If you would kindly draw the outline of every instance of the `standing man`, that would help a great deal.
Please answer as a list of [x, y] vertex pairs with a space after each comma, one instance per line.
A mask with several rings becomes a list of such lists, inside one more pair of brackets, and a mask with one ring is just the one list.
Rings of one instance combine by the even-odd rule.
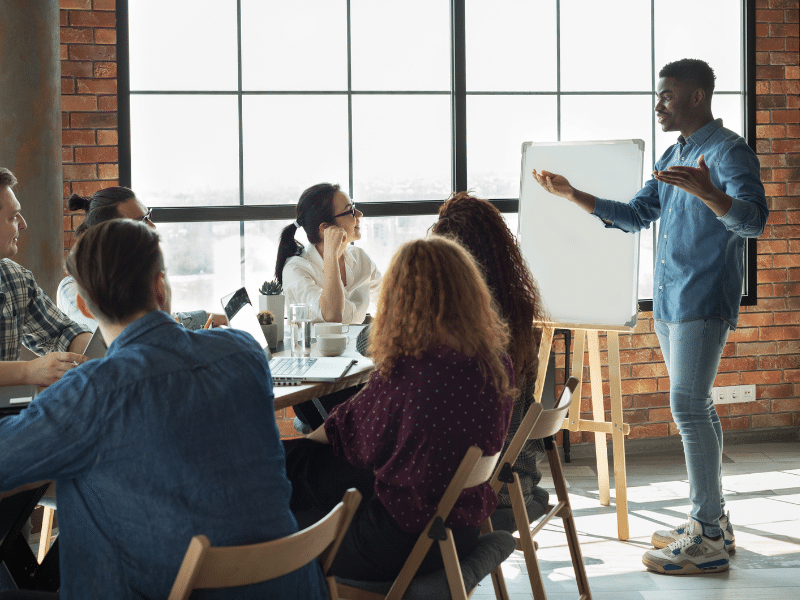
[[[92, 227], [75, 242], [66, 266], [108, 346], [105, 358], [88, 361], [39, 394], [21, 414], [0, 420], [0, 491], [15, 489], [30, 482], [55, 479], [58, 489], [60, 600], [167, 598], [192, 536], [204, 533], [214, 546], [249, 544], [291, 535], [299, 529], [289, 507], [291, 487], [286, 475], [284, 452], [274, 415], [272, 382], [265, 353], [250, 335], [236, 330], [186, 330], [169, 315], [171, 294], [157, 233], [145, 223], [119, 218]], [[312, 561], [300, 569], [262, 584], [208, 592], [202, 598], [320, 600], [328, 595], [318, 564]], [[18, 591], [14, 598], [28, 597]]]
[[[68, 370], [87, 360], [82, 354], [91, 336], [87, 329], [75, 323], [65, 316], [44, 293], [34, 279], [32, 273], [9, 259], [18, 253], [18, 234], [28, 227], [20, 212], [21, 207], [13, 191], [17, 181], [12, 172], [5, 168], [0, 168], [0, 385], [21, 385], [30, 384], [46, 386], [55, 382]], [[30, 361], [19, 361], [22, 344], [40, 357]]]
[[538, 183], [553, 194], [567, 198], [611, 227], [631, 232], [646, 228], [660, 217], [653, 296], [655, 328], [670, 378], [670, 408], [682, 436], [690, 488], [691, 510], [688, 521], [671, 530], [654, 532], [652, 543], [658, 549], [645, 552], [642, 562], [651, 570], [668, 574], [706, 573], [727, 570], [735, 542], [721, 487], [722, 428], [710, 395], [728, 333], [736, 327], [742, 290], [744, 238], [760, 236], [769, 217], [758, 159], [742, 137], [723, 127], [721, 119], [714, 119], [711, 108], [715, 76], [709, 65], [698, 59], [684, 59], [666, 65], [659, 73], [655, 111], [663, 130], [680, 132], [677, 142], [663, 154], [646, 186], [628, 203], [600, 199], [572, 187], [561, 174], [532, 172]]

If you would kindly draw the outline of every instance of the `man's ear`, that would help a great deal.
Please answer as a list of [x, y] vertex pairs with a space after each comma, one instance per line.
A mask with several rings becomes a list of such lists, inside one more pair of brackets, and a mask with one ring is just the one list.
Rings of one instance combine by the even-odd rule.
[[156, 275], [153, 281], [153, 297], [159, 310], [166, 310], [166, 307], [168, 295], [166, 284], [166, 275], [163, 271], [159, 271]]
[[695, 106], [701, 106], [705, 103], [706, 99], [706, 92], [701, 88], [696, 88], [692, 95], [692, 99], [694, 102]]
[[88, 308], [82, 296], [78, 293], [76, 297], [76, 302], [78, 307], [82, 314], [86, 317], [94, 320], [95, 318]]

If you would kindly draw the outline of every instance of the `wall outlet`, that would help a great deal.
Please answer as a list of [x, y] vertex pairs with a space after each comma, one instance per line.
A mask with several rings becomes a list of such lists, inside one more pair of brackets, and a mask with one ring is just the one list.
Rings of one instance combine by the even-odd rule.
[[755, 385], [750, 385], [732, 386], [714, 387], [712, 391], [712, 399], [715, 404], [721, 404], [747, 402], [755, 401], [756, 397]]

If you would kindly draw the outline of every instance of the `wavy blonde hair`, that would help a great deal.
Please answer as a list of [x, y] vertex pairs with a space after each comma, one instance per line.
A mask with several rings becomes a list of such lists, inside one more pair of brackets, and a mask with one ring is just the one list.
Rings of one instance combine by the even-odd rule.
[[381, 374], [388, 377], [396, 361], [403, 356], [419, 358], [426, 349], [444, 344], [466, 355], [478, 357], [482, 373], [493, 383], [501, 398], [517, 395], [508, 374], [508, 362], [503, 356], [509, 337], [508, 327], [493, 306], [492, 298], [482, 275], [472, 256], [455, 241], [435, 235], [425, 239], [414, 240], [403, 245], [394, 256], [384, 277], [377, 312], [370, 335], [370, 346], [373, 360]]

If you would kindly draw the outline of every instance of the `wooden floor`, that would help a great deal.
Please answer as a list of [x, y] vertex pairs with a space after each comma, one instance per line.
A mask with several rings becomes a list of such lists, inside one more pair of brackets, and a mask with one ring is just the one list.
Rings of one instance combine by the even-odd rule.
[[[689, 509], [686, 472], [682, 452], [668, 456], [644, 455], [627, 457], [630, 539], [624, 542], [617, 539], [613, 481], [611, 486], [612, 506], [603, 507], [599, 505], [595, 460], [575, 459], [564, 466], [593, 598], [599, 600], [747, 600], [800, 599], [800, 442], [766, 444], [749, 444], [725, 447], [723, 463], [723, 486], [735, 533], [737, 550], [731, 555], [731, 568], [725, 573], [685, 576], [667, 576], [647, 571], [640, 560], [643, 552], [651, 548], [650, 537], [654, 529], [669, 529], [684, 521]], [[548, 600], [577, 600], [578, 594], [560, 520], [555, 521], [536, 536]], [[521, 552], [515, 552], [504, 564], [504, 572], [510, 595], [515, 599], [533, 599]], [[473, 598], [495, 598], [491, 583], [487, 578], [475, 592]], [[548, 472], [541, 483], [554, 495]]]

